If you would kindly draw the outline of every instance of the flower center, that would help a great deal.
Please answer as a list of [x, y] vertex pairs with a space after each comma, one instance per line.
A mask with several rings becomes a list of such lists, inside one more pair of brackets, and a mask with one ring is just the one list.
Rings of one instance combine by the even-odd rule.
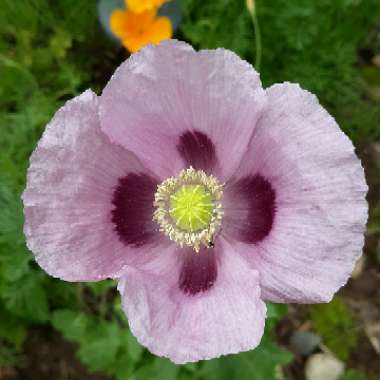
[[200, 230], [208, 226], [211, 220], [214, 207], [211, 194], [203, 185], [182, 185], [174, 194], [170, 196], [170, 207], [169, 212], [178, 227], [187, 231], [195, 231]]
[[200, 246], [212, 247], [214, 243], [215, 234], [219, 231], [223, 213], [221, 209], [222, 186], [214, 176], [209, 176], [201, 170], [196, 170], [191, 167], [181, 171], [177, 177], [171, 177], [162, 182], [158, 187], [155, 197], [154, 205], [156, 209], [153, 218], [160, 226], [160, 230], [164, 233], [173, 241], [177, 243], [181, 246], [192, 246], [197, 253], [200, 249]]

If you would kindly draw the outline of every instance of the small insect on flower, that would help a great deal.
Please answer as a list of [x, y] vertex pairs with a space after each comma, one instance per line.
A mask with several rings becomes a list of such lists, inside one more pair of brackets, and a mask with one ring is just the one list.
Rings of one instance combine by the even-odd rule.
[[65, 104], [53, 117], [31, 157], [26, 186], [23, 196], [27, 244], [40, 266], [53, 276], [69, 281], [95, 281], [107, 278], [119, 279], [118, 287], [131, 330], [138, 340], [152, 352], [178, 363], [192, 362], [256, 348], [263, 334], [266, 312], [265, 301], [284, 303], [311, 303], [328, 302], [349, 277], [362, 251], [364, 230], [367, 218], [366, 184], [362, 167], [351, 142], [313, 95], [296, 84], [282, 83], [263, 89], [257, 71], [235, 54], [225, 49], [195, 51], [186, 43], [170, 40], [140, 50], [118, 68], [100, 97], [89, 90]]

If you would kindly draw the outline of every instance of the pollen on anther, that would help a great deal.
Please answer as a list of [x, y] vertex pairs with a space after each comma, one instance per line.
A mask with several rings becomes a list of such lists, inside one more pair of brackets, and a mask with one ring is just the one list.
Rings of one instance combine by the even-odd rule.
[[206, 175], [203, 171], [194, 169], [191, 167], [180, 172], [178, 177], [171, 177], [161, 183], [158, 187], [155, 197], [154, 205], [156, 208], [153, 219], [159, 224], [160, 231], [167, 235], [170, 239], [181, 246], [192, 246], [196, 252], [200, 251], [200, 246], [210, 247], [209, 243], [220, 228], [222, 216], [221, 205], [221, 200], [223, 191], [223, 187], [215, 177]]

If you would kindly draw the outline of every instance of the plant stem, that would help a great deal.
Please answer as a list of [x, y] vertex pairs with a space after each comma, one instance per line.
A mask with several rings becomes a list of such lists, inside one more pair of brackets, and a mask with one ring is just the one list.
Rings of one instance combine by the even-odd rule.
[[258, 72], [260, 69], [262, 54], [262, 50], [261, 35], [259, 23], [258, 21], [256, 7], [255, 8], [249, 9], [249, 10], [254, 28], [255, 36], [255, 50], [256, 48], [255, 54], [256, 52], [255, 59], [255, 67]]

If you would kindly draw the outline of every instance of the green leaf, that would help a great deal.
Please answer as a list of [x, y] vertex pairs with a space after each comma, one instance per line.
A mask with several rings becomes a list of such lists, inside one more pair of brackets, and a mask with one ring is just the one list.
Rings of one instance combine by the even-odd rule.
[[16, 282], [21, 281], [24, 276], [27, 276], [30, 270], [30, 264], [33, 258], [31, 254], [24, 245], [16, 245], [0, 244], [0, 265], [3, 278], [1, 279], [7, 283], [7, 284]]
[[50, 39], [50, 47], [51, 53], [55, 58], [60, 59], [64, 59], [67, 53], [67, 50], [71, 48], [72, 44], [72, 39], [71, 35], [67, 31], [60, 29], [56, 29], [55, 33]]
[[155, 374], [159, 374], [159, 378], [161, 378], [167, 380], [176, 380], [180, 368], [179, 366], [174, 364], [167, 359], [163, 358], [156, 357], [154, 361], [154, 366], [153, 364]]
[[344, 373], [340, 378], [339, 380], [369, 380], [365, 373], [359, 371], [354, 369], [350, 369]]
[[79, 342], [85, 339], [87, 333], [87, 329], [93, 324], [92, 319], [85, 314], [80, 312], [76, 312], [71, 310], [58, 310], [53, 313], [51, 322], [54, 327], [62, 333], [65, 338], [69, 340], [73, 340]]
[[78, 354], [80, 359], [92, 370], [103, 370], [108, 368], [114, 360], [118, 349], [121, 343], [120, 338], [120, 332], [118, 326], [114, 324], [96, 320], [94, 317], [83, 313], [69, 310], [60, 310], [53, 313], [52, 325], [61, 332], [67, 339], [76, 341], [81, 345]]
[[138, 362], [142, 356], [144, 349], [137, 341], [136, 339], [129, 330], [126, 329], [122, 331], [125, 338], [126, 344], [128, 348], [128, 353], [130, 357], [134, 362]]
[[119, 326], [116, 322], [109, 322], [85, 313], [78, 311], [64, 309], [55, 311], [52, 318], [52, 323], [55, 328], [61, 332], [66, 339], [77, 342], [79, 345], [78, 355], [81, 361], [87, 365], [90, 370], [97, 371], [101, 370], [114, 375], [118, 378], [129, 376], [133, 372], [136, 363], [141, 357], [144, 349], [139, 345], [128, 330]]
[[160, 379], [159, 374], [155, 373], [155, 370], [152, 364], [146, 364], [141, 367], [135, 372], [133, 374], [130, 379], [131, 380], [158, 380]]
[[93, 371], [103, 370], [112, 368], [118, 350], [120, 346], [120, 337], [119, 335], [120, 331], [117, 325], [115, 324], [103, 322], [98, 322], [91, 330], [87, 330], [86, 338], [81, 343], [79, 351], [79, 357], [83, 363], [84, 363]]
[[38, 86], [37, 82], [33, 75], [28, 70], [18, 63], [0, 54], [0, 105], [4, 106], [7, 105], [12, 105], [12, 102], [16, 102], [21, 105], [37, 90]]
[[180, 372], [177, 378], [179, 380], [192, 380], [199, 379], [199, 377], [194, 374], [187, 373], [183, 372]]
[[209, 380], [228, 380], [232, 379], [247, 380], [278, 380], [276, 373], [276, 367], [288, 364], [292, 358], [292, 354], [280, 348], [267, 337], [264, 337], [263, 340], [257, 348], [251, 351], [234, 355], [229, 355], [221, 358], [208, 361], [204, 363], [201, 373]]
[[230, 49], [242, 56], [246, 57], [253, 46], [254, 36], [250, 18], [245, 6], [245, 1], [227, 0], [204, 0], [201, 7], [198, 0], [184, 0], [183, 7], [184, 18], [180, 26], [180, 28], [186, 38], [194, 45], [199, 48], [213, 48], [222, 47]]
[[287, 315], [288, 309], [287, 305], [283, 304], [276, 304], [268, 303], [266, 304], [267, 308], [267, 321], [266, 319], [265, 329], [268, 331], [272, 331], [273, 329], [281, 319], [282, 319]]
[[98, 296], [107, 292], [111, 289], [115, 288], [117, 284], [116, 281], [110, 280], [102, 280], [104, 281], [95, 282], [86, 284], [86, 286], [90, 288], [93, 293], [97, 296]]
[[182, 365], [183, 370], [184, 369], [185, 369], [190, 372], [196, 372], [198, 369], [198, 363], [188, 363], [184, 365]]
[[287, 305], [283, 304], [278, 304], [268, 303], [266, 304], [267, 308], [267, 318], [276, 320], [276, 321], [280, 320], [286, 316], [288, 311], [288, 309]]
[[[28, 0], [20, 0], [16, 1], [10, 0], [2, 0], [1, 7], [2, 10], [0, 14], [0, 30], [4, 32], [14, 32], [25, 29], [32, 31], [36, 30], [38, 19], [38, 9], [32, 1]], [[44, 1], [46, 0], [41, 0], [41, 6]]]
[[49, 308], [46, 291], [43, 285], [45, 276], [40, 273], [35, 271], [30, 271], [29, 273], [17, 281], [8, 283], [4, 288], [2, 297], [3, 297], [7, 310], [12, 313], [21, 318], [39, 323], [46, 322], [49, 318]]
[[168, 380], [175, 380], [178, 378], [180, 370], [180, 366], [176, 365], [172, 363], [167, 359], [156, 357], [152, 360], [149, 360], [149, 362], [145, 362], [145, 364], [132, 374], [130, 380], [159, 380], [163, 379]]
[[125, 352], [123, 352], [118, 354], [115, 360], [112, 365], [112, 367], [109, 372], [114, 376], [116, 377], [116, 380], [124, 380], [128, 379], [129, 380], [135, 368], [135, 363], [131, 362], [129, 355]]
[[21, 348], [22, 343], [23, 343], [26, 336], [26, 328], [25, 324], [21, 321], [17, 319], [4, 308], [0, 302], [0, 337], [11, 344], [17, 349]]
[[326, 345], [340, 359], [345, 361], [348, 357], [350, 352], [356, 345], [358, 337], [357, 336], [357, 331], [355, 328], [353, 319], [350, 311], [339, 297], [335, 297], [330, 303], [314, 305], [310, 306], [310, 312], [314, 327], [323, 340]]
[[49, 277], [47, 285], [48, 289], [48, 293], [49, 303], [53, 309], [73, 308], [78, 307], [78, 303], [77, 284], [65, 282], [59, 279]]

